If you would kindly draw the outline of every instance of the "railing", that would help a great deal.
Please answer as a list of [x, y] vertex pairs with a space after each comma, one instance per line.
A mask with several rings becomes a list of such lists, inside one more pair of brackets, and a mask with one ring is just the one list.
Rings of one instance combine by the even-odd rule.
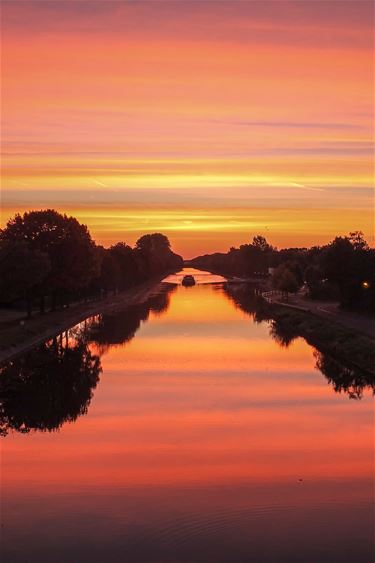
[[271, 291], [260, 292], [261, 296], [269, 303], [273, 302], [272, 301], [272, 296], [281, 294], [281, 292], [277, 290], [269, 290]]

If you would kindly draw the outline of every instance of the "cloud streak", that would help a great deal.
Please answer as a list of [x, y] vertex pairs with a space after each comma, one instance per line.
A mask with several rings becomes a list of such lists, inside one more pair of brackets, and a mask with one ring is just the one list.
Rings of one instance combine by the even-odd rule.
[[239, 126], [269, 128], [278, 128], [287, 129], [291, 128], [304, 129], [358, 129], [362, 127], [358, 124], [350, 123], [322, 122], [308, 121], [310, 122], [302, 121], [269, 121], [265, 120], [261, 121], [257, 120], [218, 120], [220, 119], [208, 121], [212, 123], [217, 123], [225, 125], [227, 124]]

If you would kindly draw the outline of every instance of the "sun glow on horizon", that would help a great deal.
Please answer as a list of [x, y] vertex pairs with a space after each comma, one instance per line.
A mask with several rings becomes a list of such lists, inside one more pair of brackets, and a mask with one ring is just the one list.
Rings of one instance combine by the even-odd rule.
[[3, 88], [2, 226], [14, 211], [49, 207], [73, 214], [86, 223], [99, 243], [109, 244], [118, 240], [133, 240], [145, 231], [166, 230], [177, 251], [189, 256], [239, 245], [260, 231], [277, 246], [320, 244], [337, 235], [360, 229], [373, 245], [374, 220], [373, 161], [373, 7], [371, 2], [219, 2], [143, 2], [104, 2], [91, 9], [90, 2], [9, 2], [2, 2]]

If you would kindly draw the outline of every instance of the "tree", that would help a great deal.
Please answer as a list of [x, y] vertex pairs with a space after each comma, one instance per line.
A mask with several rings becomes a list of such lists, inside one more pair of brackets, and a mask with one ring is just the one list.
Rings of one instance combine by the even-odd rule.
[[38, 288], [49, 273], [51, 269], [51, 265], [49, 257], [46, 253], [39, 250], [30, 248], [26, 241], [0, 240], [0, 300], [4, 302], [11, 302], [20, 298], [24, 298], [27, 305], [27, 314], [30, 318], [32, 310], [32, 301]]
[[120, 242], [110, 247], [108, 252], [109, 256], [112, 261], [112, 266], [114, 270], [116, 289], [126, 289], [138, 281], [139, 281], [139, 274], [138, 265], [134, 250], [126, 244]]
[[95, 281], [96, 286], [106, 294], [110, 290], [116, 292], [119, 286], [120, 276], [120, 268], [115, 256], [113, 254], [110, 249], [106, 249], [101, 246], [97, 247], [97, 251], [99, 255], [100, 265], [100, 272], [98, 277]]
[[369, 248], [367, 241], [364, 239], [364, 235], [362, 231], [353, 231], [355, 232], [350, 232], [348, 238], [350, 242], [355, 250], [368, 250]]
[[283, 292], [288, 298], [288, 293], [296, 293], [300, 286], [297, 279], [287, 266], [282, 264], [275, 269], [272, 278], [272, 284], [274, 288], [279, 290]]
[[170, 250], [170, 243], [168, 238], [164, 235], [160, 233], [156, 233], [152, 234], [148, 234], [144, 235], [137, 240], [136, 244], [136, 248], [139, 250], [148, 252], [152, 253], [157, 252], [166, 252]]
[[44, 282], [44, 291], [52, 294], [55, 300], [57, 293], [61, 297], [63, 292], [86, 287], [97, 274], [99, 265], [95, 249], [95, 245], [86, 226], [81, 224], [74, 218], [63, 215], [54, 210], [49, 210], [25, 212], [22, 216], [18, 214], [8, 222], [5, 228], [0, 233], [0, 240], [17, 241], [25, 241], [31, 249], [47, 254], [50, 260], [51, 268]]
[[[343, 307], [350, 308], [366, 307], [365, 303], [370, 303], [369, 298], [372, 294], [372, 285], [375, 280], [375, 254], [374, 250], [369, 248], [361, 232], [354, 232], [348, 237], [337, 237], [328, 245], [322, 250], [321, 261], [321, 266], [324, 272], [325, 277], [338, 288], [340, 296], [340, 302]], [[371, 287], [367, 287], [364, 282]]]
[[177, 269], [181, 267], [183, 263], [182, 258], [171, 251], [169, 239], [164, 235], [159, 233], [145, 235], [138, 239], [135, 250], [141, 262], [143, 262], [145, 269], [146, 277], [151, 277], [155, 275], [159, 275], [167, 272], [173, 269]]
[[253, 237], [252, 246], [256, 248], [257, 248], [263, 252], [270, 252], [274, 248], [267, 242], [266, 238], [260, 235], [258, 235]]

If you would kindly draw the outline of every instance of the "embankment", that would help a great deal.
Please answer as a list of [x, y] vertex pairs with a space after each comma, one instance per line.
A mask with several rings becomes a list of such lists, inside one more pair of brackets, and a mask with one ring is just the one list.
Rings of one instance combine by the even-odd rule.
[[330, 319], [322, 317], [309, 312], [273, 303], [264, 304], [268, 315], [274, 326], [274, 332], [287, 341], [299, 336], [303, 337], [308, 343], [320, 351], [330, 355], [334, 359], [354, 368], [362, 370], [375, 378], [375, 340], [370, 337], [355, 330], [346, 327]]
[[62, 310], [36, 315], [30, 319], [19, 320], [0, 324], [0, 364], [57, 335], [65, 331], [89, 317], [100, 313], [118, 311], [135, 304], [144, 302], [160, 287], [161, 279], [153, 279], [143, 284], [102, 300], [88, 303], [74, 304], [70, 307]]

